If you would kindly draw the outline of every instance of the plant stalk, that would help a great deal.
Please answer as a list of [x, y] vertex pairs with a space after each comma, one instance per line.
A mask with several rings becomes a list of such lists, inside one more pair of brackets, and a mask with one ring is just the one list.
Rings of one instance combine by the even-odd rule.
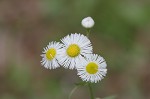
[[88, 83], [89, 91], [90, 91], [90, 95], [91, 99], [94, 99], [94, 96], [91, 83]]
[[87, 29], [87, 37], [89, 38], [90, 33], [90, 29]]

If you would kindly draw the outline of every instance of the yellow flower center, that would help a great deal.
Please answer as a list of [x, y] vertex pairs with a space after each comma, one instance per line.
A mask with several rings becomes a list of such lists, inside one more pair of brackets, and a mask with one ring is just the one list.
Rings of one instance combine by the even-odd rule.
[[91, 62], [86, 66], [86, 70], [89, 74], [93, 74], [97, 73], [98, 69], [98, 65], [96, 63], [92, 62]]
[[78, 45], [76, 44], [71, 44], [67, 49], [67, 54], [71, 57], [75, 57], [79, 55], [80, 53], [80, 49]]
[[50, 49], [46, 52], [46, 56], [48, 60], [52, 60], [55, 56], [56, 54], [56, 50], [53, 48]]

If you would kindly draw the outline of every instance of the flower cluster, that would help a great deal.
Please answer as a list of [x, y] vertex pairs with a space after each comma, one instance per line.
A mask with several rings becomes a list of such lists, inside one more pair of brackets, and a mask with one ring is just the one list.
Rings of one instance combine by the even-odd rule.
[[[91, 42], [88, 37], [82, 34], [78, 33], [73, 33], [69, 35], [68, 35], [61, 39], [61, 42], [62, 43], [53, 41], [48, 44], [44, 49], [41, 56], [42, 58], [41, 64], [46, 68], [49, 69], [54, 69], [59, 67], [62, 66], [65, 68], [71, 69], [75, 69], [77, 70], [77, 74], [83, 81], [90, 82], [94, 82], [96, 83], [100, 81], [106, 75], [107, 71], [106, 67], [107, 65], [104, 59], [104, 58], [99, 55], [95, 54], [93, 54], [93, 50]], [[83, 27], [88, 28], [88, 29], [94, 26], [94, 20], [90, 17], [86, 17], [88, 18], [83, 19], [81, 23]]]

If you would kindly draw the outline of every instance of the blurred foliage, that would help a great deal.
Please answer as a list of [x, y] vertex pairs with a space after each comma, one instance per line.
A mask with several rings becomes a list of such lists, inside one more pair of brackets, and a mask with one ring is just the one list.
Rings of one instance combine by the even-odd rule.
[[116, 96], [110, 96], [108, 97], [102, 99], [116, 99]]
[[[74, 83], [80, 81], [78, 76], [76, 74], [76, 70], [65, 70], [63, 67], [55, 70], [47, 70], [39, 64], [41, 59], [40, 55], [43, 47], [45, 47], [52, 40], [59, 41], [60, 39], [68, 34], [76, 32], [86, 34], [84, 29], [81, 25], [81, 21], [84, 17], [91, 16], [95, 21], [95, 25], [92, 29], [92, 32], [90, 38], [94, 48], [94, 52], [99, 54], [106, 59], [108, 66], [108, 75], [99, 83], [94, 85], [94, 93], [96, 97], [106, 97], [112, 95], [117, 95], [105, 99], [150, 99], [150, 71], [149, 73], [150, 65], [150, 38], [150, 1], [148, 0], [75, 0], [1, 0], [0, 3], [0, 74], [0, 99], [66, 99], [74, 86]], [[77, 90], [72, 97], [72, 99], [89, 99], [89, 94], [86, 87], [82, 87]]]

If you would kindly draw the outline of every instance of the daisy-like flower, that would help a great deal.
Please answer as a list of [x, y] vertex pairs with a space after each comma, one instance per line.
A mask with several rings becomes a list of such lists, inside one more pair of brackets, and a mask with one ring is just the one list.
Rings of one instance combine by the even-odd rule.
[[87, 54], [91, 54], [92, 52], [92, 46], [90, 40], [85, 36], [84, 35], [75, 33], [75, 34], [68, 35], [61, 40], [63, 42], [64, 46], [64, 50], [62, 54], [61, 53], [60, 64], [62, 65], [66, 68], [73, 69], [80, 65], [81, 64], [77, 64], [82, 61], [84, 55], [85, 56]]
[[81, 23], [83, 27], [88, 28], [92, 28], [93, 27], [95, 23], [93, 19], [91, 17], [87, 17], [83, 19]]
[[96, 54], [92, 54], [87, 56], [86, 57], [84, 61], [82, 60], [81, 64], [77, 69], [79, 77], [84, 81], [93, 83], [93, 82], [97, 83], [98, 82], [102, 79], [103, 79], [107, 72], [106, 66], [107, 66], [106, 62], [103, 57], [100, 56]]
[[46, 49], [45, 47], [43, 52], [42, 53], [44, 54], [41, 55], [42, 59], [41, 63], [44, 67], [48, 69], [49, 68], [50, 69], [54, 69], [61, 66], [59, 65], [58, 61], [59, 57], [62, 52], [63, 44], [62, 44], [58, 42], [51, 42], [47, 45]]

